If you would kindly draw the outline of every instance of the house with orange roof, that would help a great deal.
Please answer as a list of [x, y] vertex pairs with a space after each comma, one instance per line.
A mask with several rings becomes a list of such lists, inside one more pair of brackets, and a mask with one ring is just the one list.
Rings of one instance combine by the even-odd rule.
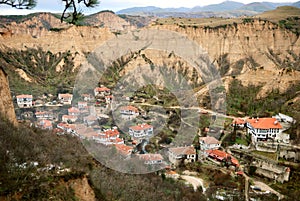
[[255, 143], [259, 141], [266, 141], [269, 139], [276, 140], [281, 137], [280, 136], [283, 130], [283, 128], [276, 118], [251, 118], [253, 119], [248, 119], [246, 120], [247, 124], [247, 131], [249, 135], [251, 135], [252, 142]]
[[62, 122], [58, 124], [57, 127], [58, 128], [59, 128], [67, 132], [68, 133], [74, 133], [76, 129], [76, 125], [74, 124], [70, 124]]
[[33, 106], [33, 96], [31, 95], [25, 94], [20, 95], [16, 96], [17, 101], [17, 105], [21, 108], [29, 108]]
[[111, 129], [108, 129], [101, 132], [100, 132], [98, 137], [94, 139], [97, 142], [106, 145], [120, 144], [124, 144], [124, 139], [123, 141], [120, 137], [119, 139], [120, 132], [115, 128]]
[[123, 156], [125, 157], [129, 157], [131, 155], [133, 148], [133, 147], [125, 145], [126, 144], [115, 144], [114, 147], [115, 145], [116, 149], [118, 152], [119, 153]]
[[239, 118], [235, 118], [232, 122], [231, 126], [239, 128], [245, 128], [246, 123], [245, 119]]
[[95, 98], [97, 96], [102, 96], [104, 97], [110, 95], [111, 90], [109, 88], [102, 86], [100, 87], [96, 87], [94, 90], [94, 94]]
[[227, 164], [228, 165], [232, 165], [236, 167], [239, 167], [239, 163], [237, 159], [231, 155], [223, 151], [219, 150], [206, 150], [206, 153], [209, 155], [207, 156], [219, 162], [223, 162]]
[[161, 154], [138, 154], [139, 159], [145, 162], [144, 163], [144, 164], [149, 165], [158, 165], [163, 163], [163, 158]]
[[199, 138], [200, 148], [202, 150], [209, 150], [216, 149], [220, 148], [221, 144], [221, 142], [214, 137], [210, 136], [205, 136], [207, 137], [201, 137]]
[[72, 107], [68, 109], [68, 115], [75, 116], [79, 116], [80, 114], [80, 110], [79, 109], [75, 107]]
[[130, 119], [135, 118], [139, 115], [139, 111], [138, 108], [134, 107], [135, 106], [127, 105], [129, 106], [124, 106], [120, 107], [120, 113], [122, 118], [125, 119]]
[[141, 141], [143, 138], [147, 138], [153, 135], [153, 126], [145, 123], [138, 125], [129, 127], [129, 134], [133, 139], [137, 139]]
[[53, 128], [52, 122], [49, 120], [44, 119], [38, 122], [38, 127], [42, 128], [40, 129], [48, 130], [52, 130]]
[[72, 99], [73, 99], [73, 95], [68, 93], [64, 94], [58, 94], [58, 99], [62, 104], [67, 105], [71, 105]]
[[67, 121], [72, 122], [76, 122], [78, 118], [77, 116], [71, 115], [63, 115], [62, 118], [63, 123], [64, 122], [69, 122]]
[[195, 148], [191, 146], [186, 146], [188, 147], [179, 147], [169, 148], [168, 153], [168, 157], [170, 162], [175, 165], [177, 166], [178, 165], [181, 163], [185, 163], [194, 162], [197, 160], [197, 156]]

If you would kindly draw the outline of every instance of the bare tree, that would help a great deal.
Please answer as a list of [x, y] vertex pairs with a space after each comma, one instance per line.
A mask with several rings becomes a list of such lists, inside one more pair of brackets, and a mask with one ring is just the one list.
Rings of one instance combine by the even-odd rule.
[[[61, 17], [61, 22], [66, 21], [72, 24], [76, 24], [78, 21], [82, 19], [84, 15], [83, 14], [80, 10], [80, 5], [84, 5], [86, 7], [92, 8], [98, 6], [100, 2], [99, 0], [62, 0], [64, 7]], [[12, 6], [13, 8], [22, 9], [31, 9], [35, 7], [37, 3], [37, 0], [0, 0], [0, 5], [2, 4]]]

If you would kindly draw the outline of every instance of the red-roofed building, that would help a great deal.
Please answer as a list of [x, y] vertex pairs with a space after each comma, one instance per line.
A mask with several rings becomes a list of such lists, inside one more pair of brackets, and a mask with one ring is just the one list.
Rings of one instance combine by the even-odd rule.
[[244, 119], [240, 118], [235, 118], [232, 122], [231, 126], [240, 128], [244, 128], [246, 124], [246, 121]]
[[83, 101], [79, 101], [81, 102], [78, 102], [78, 108], [79, 110], [88, 109], [88, 105], [87, 102]]
[[57, 128], [59, 128], [67, 132], [68, 133], [74, 133], [76, 129], [76, 125], [74, 124], [70, 124], [62, 122], [63, 123], [59, 123], [57, 126]]
[[276, 118], [254, 118], [250, 119], [246, 119], [247, 125], [248, 134], [250, 134], [252, 139], [252, 142], [265, 141], [269, 139], [271, 139], [275, 140], [279, 138], [279, 136], [282, 132], [283, 127], [281, 125]]
[[120, 144], [124, 144], [124, 140], [120, 139], [119, 136], [120, 134], [118, 130], [116, 129], [109, 129], [102, 132], [100, 132], [98, 137], [93, 140], [97, 141], [97, 142], [105, 145]]
[[97, 96], [99, 95], [104, 96], [110, 95], [110, 89], [106, 87], [102, 86], [103, 87], [96, 87], [94, 90], [94, 95]]
[[153, 165], [162, 164], [163, 162], [163, 158], [161, 154], [140, 154], [138, 155], [140, 160], [143, 160], [145, 164], [149, 165]]
[[219, 141], [215, 138], [211, 136], [206, 136], [208, 137], [200, 137], [199, 140], [201, 150], [206, 150], [217, 149], [221, 146], [221, 142]]
[[58, 94], [58, 98], [61, 103], [67, 105], [67, 104], [70, 105], [72, 101], [73, 97], [73, 95], [68, 93], [66, 94]]
[[138, 108], [137, 108], [133, 106], [129, 105], [130, 106], [124, 106], [120, 108], [120, 113], [126, 115], [138, 115], [139, 113], [139, 112]]
[[47, 130], [52, 130], [53, 129], [52, 122], [48, 120], [44, 120], [46, 119], [42, 120], [38, 122], [38, 126], [42, 129]]
[[68, 115], [75, 116], [79, 116], [80, 114], [80, 110], [79, 109], [75, 107], [72, 107], [68, 109]]
[[17, 105], [21, 108], [28, 108], [32, 107], [33, 103], [33, 96], [31, 95], [27, 95], [24, 94], [16, 96], [17, 100]]
[[54, 118], [53, 112], [49, 111], [39, 111], [35, 113], [36, 118], [39, 119], [44, 119], [53, 120]]
[[141, 125], [131, 126], [129, 129], [129, 135], [134, 138], [142, 138], [149, 137], [153, 135], [153, 126], [152, 126], [148, 124], [139, 124]]
[[69, 122], [67, 121], [73, 122], [77, 122], [75, 121], [79, 118], [77, 116], [71, 115], [63, 115], [62, 118], [63, 123], [64, 122]]
[[172, 164], [177, 165], [178, 165], [182, 162], [186, 163], [191, 162], [195, 162], [196, 160], [196, 151], [194, 147], [189, 146], [187, 147], [179, 147], [169, 148], [169, 160]]
[[133, 147], [125, 145], [126, 144], [117, 144], [113, 145], [115, 146], [118, 152], [119, 153], [124, 156], [127, 157], [129, 157], [131, 155], [133, 148]]
[[219, 162], [227, 162], [227, 163], [232, 165], [236, 167], [239, 167], [239, 163], [238, 160], [231, 155], [223, 151], [219, 150], [207, 150], [206, 152], [210, 158], [212, 158], [218, 161]]

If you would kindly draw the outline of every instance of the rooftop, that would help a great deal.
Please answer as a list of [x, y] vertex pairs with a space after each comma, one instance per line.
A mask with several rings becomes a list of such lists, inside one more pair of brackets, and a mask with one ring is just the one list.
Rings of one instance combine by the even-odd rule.
[[151, 128], [152, 128], [154, 127], [148, 124], [139, 124], [141, 125], [131, 126], [130, 129], [133, 130], [137, 131], [141, 130], [145, 130]]
[[200, 137], [199, 139], [200, 141], [204, 141], [205, 144], [220, 144], [220, 140], [219, 142], [215, 137], [208, 136], [206, 137]]
[[271, 128], [282, 129], [282, 127], [281, 125], [276, 118], [255, 118], [257, 119], [252, 118], [254, 119], [249, 119], [245, 120], [254, 128], [261, 129], [269, 129]]
[[190, 146], [188, 147], [181, 147], [169, 148], [169, 151], [175, 154], [176, 155], [187, 155], [196, 154], [195, 148]]

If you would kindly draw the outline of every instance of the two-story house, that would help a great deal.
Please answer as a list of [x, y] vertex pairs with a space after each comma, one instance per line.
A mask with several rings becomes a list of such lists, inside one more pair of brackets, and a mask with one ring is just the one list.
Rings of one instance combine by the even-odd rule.
[[94, 90], [94, 95], [95, 97], [99, 96], [103, 96], [104, 97], [110, 95], [110, 89], [106, 87], [102, 86], [100, 87], [96, 87]]
[[208, 137], [201, 137], [199, 138], [200, 148], [202, 150], [209, 150], [216, 149], [220, 148], [221, 144], [221, 142], [214, 137], [210, 136], [206, 136]]
[[68, 115], [75, 116], [79, 116], [80, 114], [80, 110], [79, 109], [75, 107], [72, 107], [68, 109]]
[[246, 120], [247, 124], [247, 131], [249, 135], [251, 135], [252, 142], [265, 141], [269, 139], [276, 140], [280, 137], [278, 136], [281, 135], [283, 127], [281, 125], [276, 118], [251, 118], [253, 119], [248, 119]]
[[144, 138], [147, 138], [152, 136], [153, 134], [153, 126], [145, 123], [143, 124], [142, 124], [134, 126], [129, 127], [129, 135], [134, 139], [136, 139], [140, 141]]
[[17, 105], [21, 108], [29, 108], [33, 106], [33, 96], [31, 95], [24, 94], [16, 96], [17, 100]]
[[133, 106], [129, 105], [130, 106], [122, 106], [120, 109], [120, 113], [122, 118], [125, 119], [131, 119], [137, 117], [139, 115], [139, 111], [138, 108], [137, 108]]
[[139, 159], [143, 161], [145, 163], [143, 164], [150, 165], [159, 165], [163, 163], [163, 158], [161, 154], [138, 154]]
[[67, 105], [71, 105], [72, 99], [73, 99], [73, 95], [68, 93], [66, 94], [58, 94], [58, 99], [62, 104]]
[[169, 161], [173, 164], [177, 166], [178, 165], [181, 163], [195, 162], [197, 158], [196, 153], [196, 151], [194, 147], [190, 146], [186, 147], [179, 147], [169, 148], [168, 154], [169, 158]]

